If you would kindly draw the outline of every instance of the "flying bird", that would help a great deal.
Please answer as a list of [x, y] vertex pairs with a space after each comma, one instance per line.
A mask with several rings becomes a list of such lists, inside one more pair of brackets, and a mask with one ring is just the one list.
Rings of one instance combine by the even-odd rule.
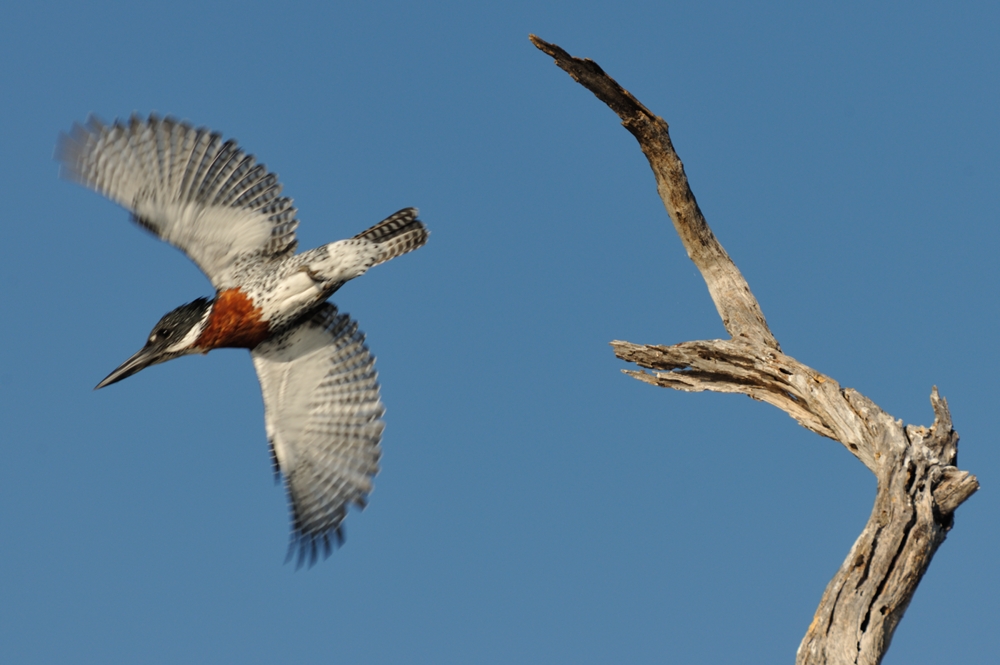
[[216, 291], [214, 299], [199, 298], [168, 313], [153, 328], [144, 346], [97, 385], [97, 389], [116, 383], [150, 366], [183, 356], [228, 347], [249, 349], [261, 387], [265, 410], [265, 427], [276, 477], [283, 477], [290, 503], [293, 529], [288, 557], [314, 564], [320, 551], [325, 556], [344, 541], [341, 524], [351, 503], [363, 508], [378, 469], [383, 411], [373, 359], [355, 322], [326, 300], [344, 284], [376, 265], [423, 246], [429, 234], [414, 208], [403, 209], [356, 236], [296, 254], [298, 221], [292, 199], [282, 196], [278, 178], [231, 140], [223, 141], [220, 134], [169, 118], [151, 116], [147, 120], [135, 116], [106, 125], [94, 118], [60, 135], [56, 154], [62, 176], [94, 190], [129, 210], [133, 222], [184, 252], [206, 274]]

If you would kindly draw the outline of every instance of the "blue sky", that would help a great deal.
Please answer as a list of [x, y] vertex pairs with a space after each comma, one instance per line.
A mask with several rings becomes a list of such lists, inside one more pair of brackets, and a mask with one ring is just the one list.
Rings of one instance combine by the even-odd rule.
[[[886, 663], [994, 663], [1000, 646], [996, 437], [1000, 140], [1000, 12], [993, 3], [731, 3], [611, 2], [405, 3], [18, 3], [6, 8], [0, 32], [2, 191], [11, 206], [0, 256], [2, 327], [0, 394], [4, 463], [0, 469], [0, 659], [14, 663], [535, 663], [790, 662], [823, 590], [867, 520], [875, 490], [873, 476], [838, 444], [807, 432], [774, 408], [739, 396], [671, 393], [628, 379], [607, 343], [613, 339], [665, 344], [725, 336], [703, 283], [672, 230], [645, 160], [615, 116], [527, 42], [532, 32], [600, 65], [668, 123], [703, 212], [749, 281], [785, 352], [863, 393], [906, 423], [931, 424], [930, 386], [948, 398], [961, 439], [959, 465], [978, 475], [983, 488], [963, 507], [894, 638]], [[418, 206], [432, 233], [429, 245], [346, 286], [334, 301], [358, 320], [377, 359], [388, 416], [382, 468], [368, 509], [348, 515], [346, 546], [310, 571], [283, 564], [289, 520], [283, 490], [272, 482], [257, 382], [245, 351], [221, 351], [160, 365], [98, 393], [91, 387], [137, 349], [162, 313], [211, 291], [207, 281], [182, 254], [132, 227], [124, 210], [58, 177], [52, 155], [57, 134], [94, 112], [108, 121], [135, 111], [169, 113], [232, 136], [278, 173], [299, 209], [301, 247], [351, 236], [403, 206]]]

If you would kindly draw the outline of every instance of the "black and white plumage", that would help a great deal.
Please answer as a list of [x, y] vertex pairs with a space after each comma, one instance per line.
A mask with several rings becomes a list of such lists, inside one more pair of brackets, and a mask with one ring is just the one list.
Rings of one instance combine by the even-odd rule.
[[374, 361], [355, 322], [327, 302], [306, 321], [260, 343], [251, 353], [264, 396], [266, 429], [278, 471], [284, 472], [293, 516], [293, 551], [314, 559], [321, 544], [327, 556], [331, 548], [330, 535], [342, 543], [341, 523], [350, 503], [363, 507], [372, 488], [372, 477], [378, 472], [379, 448], [384, 422]]
[[134, 116], [128, 121], [105, 125], [92, 116], [85, 125], [74, 125], [69, 135], [61, 135], [56, 156], [62, 165], [61, 176], [99, 192], [129, 210], [138, 224], [184, 252], [208, 277], [218, 291], [234, 284], [233, 271], [235, 262], [243, 256], [280, 257], [295, 251], [296, 210], [291, 199], [279, 196], [283, 189], [276, 176], [241, 150], [233, 140], [223, 142], [220, 134], [168, 118], [150, 117], [147, 121]]
[[222, 347], [249, 348], [263, 393], [266, 430], [276, 468], [286, 481], [293, 521], [290, 555], [310, 564], [343, 540], [341, 524], [351, 503], [363, 507], [378, 469], [383, 411], [374, 363], [356, 323], [325, 300], [345, 283], [378, 264], [424, 245], [428, 235], [414, 208], [404, 209], [352, 238], [296, 254], [296, 211], [290, 198], [282, 197], [278, 178], [230, 140], [224, 142], [219, 134], [168, 118], [133, 118], [107, 125], [93, 119], [60, 137], [57, 152], [62, 176], [95, 190], [129, 210], [135, 222], [184, 252], [201, 268], [217, 291], [214, 300], [199, 299], [167, 314], [153, 329], [145, 346], [97, 386], [105, 387], [160, 361]]

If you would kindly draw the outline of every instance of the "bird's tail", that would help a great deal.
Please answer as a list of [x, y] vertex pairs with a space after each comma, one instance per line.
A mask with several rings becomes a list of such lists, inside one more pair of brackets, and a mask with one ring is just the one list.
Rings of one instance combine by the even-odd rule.
[[426, 243], [429, 233], [425, 226], [418, 218], [418, 210], [414, 208], [406, 208], [395, 213], [389, 217], [354, 237], [378, 244], [382, 251], [376, 265], [421, 247]]

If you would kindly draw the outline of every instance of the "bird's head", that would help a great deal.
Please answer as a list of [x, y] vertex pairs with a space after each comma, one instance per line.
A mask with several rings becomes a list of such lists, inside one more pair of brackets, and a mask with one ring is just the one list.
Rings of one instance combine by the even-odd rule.
[[152, 365], [158, 364], [182, 356], [202, 351], [195, 343], [205, 328], [213, 303], [203, 297], [192, 302], [179, 307], [162, 317], [151, 332], [147, 341], [143, 348], [127, 360], [97, 385], [96, 390], [120, 381]]

